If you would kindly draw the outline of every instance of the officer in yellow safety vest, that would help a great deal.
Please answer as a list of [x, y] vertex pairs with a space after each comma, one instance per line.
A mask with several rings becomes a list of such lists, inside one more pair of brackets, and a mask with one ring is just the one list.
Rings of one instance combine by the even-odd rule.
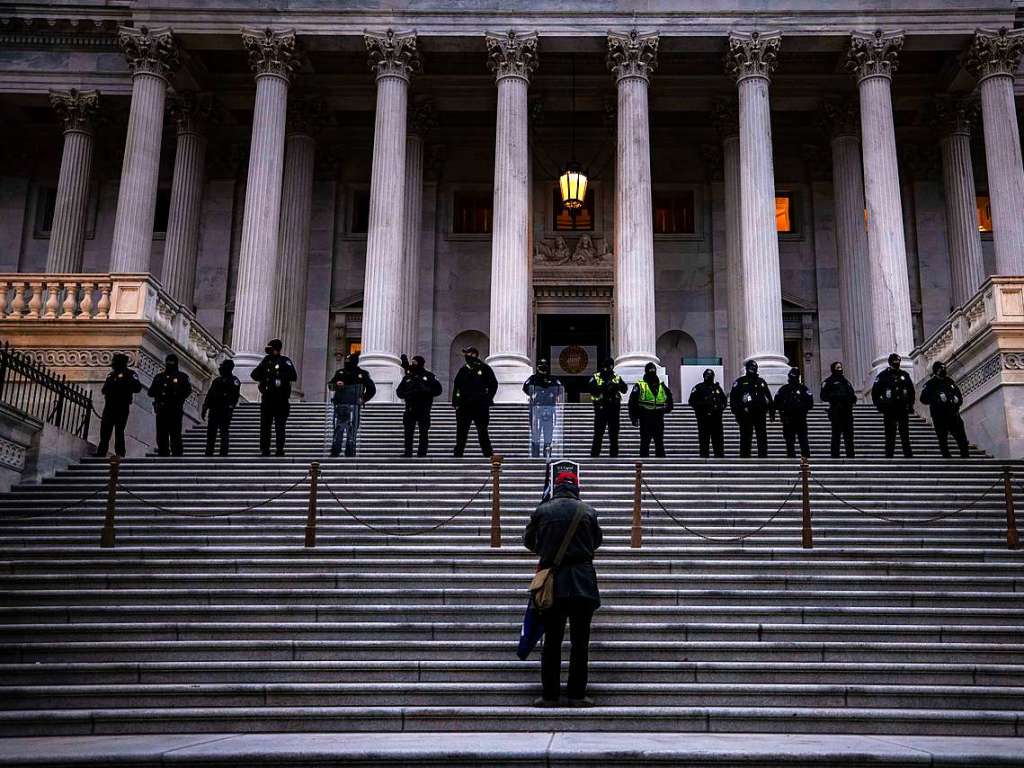
[[665, 457], [664, 440], [664, 416], [674, 408], [672, 393], [668, 386], [660, 380], [654, 363], [648, 363], [645, 367], [644, 377], [635, 384], [629, 398], [629, 412], [631, 423], [640, 428], [640, 457], [650, 456], [650, 445], [652, 437], [655, 445], [655, 456]]
[[593, 437], [591, 457], [599, 457], [604, 434], [607, 427], [609, 442], [609, 455], [615, 458], [618, 454], [618, 441], [621, 399], [627, 390], [627, 385], [614, 371], [614, 360], [608, 357], [602, 364], [598, 372], [592, 376], [588, 383], [588, 387], [594, 408], [594, 418]]

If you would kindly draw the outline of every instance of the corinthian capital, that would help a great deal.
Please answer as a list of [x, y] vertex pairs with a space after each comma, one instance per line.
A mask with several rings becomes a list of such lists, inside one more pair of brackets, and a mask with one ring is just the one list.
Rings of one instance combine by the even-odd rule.
[[155, 29], [151, 30], [144, 26], [138, 28], [121, 26], [118, 31], [118, 44], [122, 51], [133, 74], [145, 73], [167, 78], [180, 66], [180, 52], [170, 28]]
[[256, 76], [273, 75], [289, 80], [299, 65], [299, 54], [296, 37], [294, 30], [275, 31], [268, 28], [262, 30], [246, 29], [242, 30], [242, 41], [248, 57], [250, 67]]
[[74, 131], [90, 133], [95, 129], [99, 106], [99, 94], [96, 90], [84, 91], [79, 91], [72, 89], [68, 91], [51, 91], [49, 95], [51, 105], [63, 119], [65, 131]]
[[376, 72], [377, 77], [399, 77], [408, 81], [411, 74], [419, 72], [421, 67], [415, 32], [396, 33], [389, 28], [384, 34], [364, 32], [364, 41], [368, 51], [370, 67]]
[[979, 119], [980, 109], [977, 99], [969, 96], [947, 96], [941, 98], [937, 98], [933, 106], [935, 123], [939, 136], [944, 137], [959, 134], [970, 135], [972, 126]]
[[735, 32], [729, 35], [725, 64], [726, 72], [738, 81], [750, 77], [759, 77], [770, 79], [776, 68], [778, 55], [781, 45], [781, 35], [777, 32], [763, 34], [756, 32], [747, 34]]
[[891, 78], [898, 68], [898, 58], [904, 43], [904, 33], [899, 31], [885, 33], [881, 30], [877, 30], [872, 33], [852, 32], [845, 68], [859, 81], [872, 77], [882, 77]]
[[627, 33], [609, 31], [607, 39], [608, 50], [607, 59], [607, 66], [614, 74], [617, 81], [629, 77], [638, 77], [649, 81], [650, 74], [657, 68], [657, 59], [659, 36], [655, 33], [640, 34], [636, 28]]
[[210, 124], [218, 121], [219, 113], [212, 94], [193, 91], [182, 91], [177, 93], [170, 99], [169, 106], [171, 116], [176, 125], [177, 133], [182, 134], [190, 133], [204, 135]]
[[977, 29], [972, 43], [966, 54], [965, 65], [969, 72], [980, 80], [995, 75], [1015, 75], [1024, 47], [1024, 29], [1017, 29], [1010, 31], [1004, 27], [998, 30], [991, 30]]
[[287, 108], [287, 133], [314, 136], [328, 123], [329, 117], [327, 106], [322, 98], [312, 95], [302, 95], [294, 99], [290, 98]]
[[521, 34], [510, 30], [503, 34], [485, 34], [485, 40], [488, 56], [488, 66], [495, 74], [496, 81], [506, 77], [517, 77], [528, 80], [538, 64], [537, 47], [539, 38], [535, 32]]
[[847, 98], [842, 100], [834, 100], [826, 101], [823, 105], [823, 117], [822, 124], [832, 139], [847, 136], [855, 137], [859, 139], [861, 135], [861, 126], [859, 106], [859, 100], [855, 98]]

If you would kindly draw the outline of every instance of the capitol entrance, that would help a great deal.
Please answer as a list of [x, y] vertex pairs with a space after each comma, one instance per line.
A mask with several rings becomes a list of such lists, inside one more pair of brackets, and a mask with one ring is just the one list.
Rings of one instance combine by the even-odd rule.
[[606, 314], [537, 314], [537, 359], [545, 358], [550, 361], [552, 374], [558, 377], [566, 387], [566, 394], [568, 402], [587, 402], [586, 384], [589, 378], [596, 372], [600, 361], [610, 356], [610, 317]]

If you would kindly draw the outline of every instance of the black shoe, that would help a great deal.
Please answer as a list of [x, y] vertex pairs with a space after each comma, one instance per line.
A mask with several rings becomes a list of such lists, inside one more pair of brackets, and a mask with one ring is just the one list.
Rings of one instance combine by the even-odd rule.
[[270, 456], [270, 452], [268, 451], [261, 451], [260, 455], [263, 457], [268, 457]]
[[546, 699], [542, 697], [539, 697], [534, 700], [533, 705], [534, 707], [543, 708], [555, 708], [559, 707], [559, 701]]
[[276, 451], [274, 455], [277, 457], [283, 457], [285, 456], [285, 452], [283, 451]]
[[569, 707], [574, 708], [590, 708], [595, 706], [595, 702], [590, 698], [585, 696], [582, 698], [577, 699], [569, 698], [568, 702]]
[[402, 457], [405, 458], [412, 458], [413, 454], [410, 452], [403, 452]]

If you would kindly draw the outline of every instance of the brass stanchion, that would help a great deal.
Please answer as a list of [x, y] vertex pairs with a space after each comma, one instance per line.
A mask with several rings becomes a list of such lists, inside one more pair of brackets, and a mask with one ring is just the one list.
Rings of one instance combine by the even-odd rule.
[[809, 463], [806, 457], [801, 457], [802, 509], [802, 548], [813, 548], [810, 495], [810, 468]]
[[641, 515], [642, 493], [642, 474], [643, 464], [638, 461], [635, 465], [634, 495], [632, 521], [631, 542], [630, 547], [636, 549], [641, 548], [642, 540], [642, 526]]
[[115, 544], [115, 527], [116, 499], [119, 476], [120, 456], [114, 455], [109, 458], [109, 469], [107, 499], [105, 518], [100, 544], [101, 548], [113, 548]]
[[492, 505], [490, 539], [490, 547], [495, 548], [501, 548], [501, 508], [500, 485], [500, 475], [503, 458], [496, 454], [491, 456], [491, 467]]
[[315, 548], [316, 544], [316, 527], [317, 505], [318, 481], [320, 466], [319, 462], [314, 461], [310, 463], [309, 474], [309, 487], [308, 510], [305, 532], [305, 548]]
[[1006, 510], [1007, 530], [1007, 544], [1009, 549], [1015, 550], [1020, 548], [1019, 536], [1016, 524], [1011, 470], [1009, 466], [1003, 466], [1004, 493]]

